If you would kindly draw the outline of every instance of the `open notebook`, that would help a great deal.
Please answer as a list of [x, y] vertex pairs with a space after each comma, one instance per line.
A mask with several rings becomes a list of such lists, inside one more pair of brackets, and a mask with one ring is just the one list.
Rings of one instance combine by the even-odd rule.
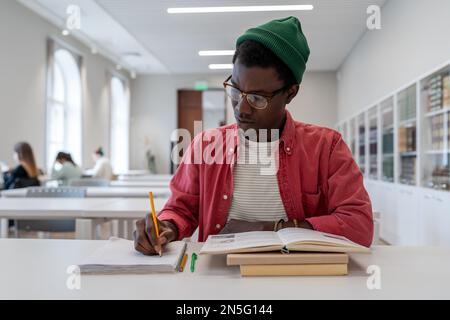
[[232, 253], [257, 252], [280, 251], [280, 250], [293, 251], [324, 252], [336, 252], [349, 253], [354, 252], [369, 253], [370, 249], [355, 243], [344, 237], [301, 228], [286, 228], [277, 232], [267, 231], [257, 231], [233, 234], [215, 235], [210, 235], [201, 250], [200, 254], [219, 254]]
[[90, 256], [85, 259], [79, 266], [82, 274], [140, 274], [158, 272], [175, 272], [178, 268], [185, 253], [186, 249], [186, 243], [181, 241], [172, 242], [164, 247], [163, 256], [146, 256], [138, 252], [134, 248], [133, 241], [116, 238], [111, 238], [108, 243], [97, 250]]

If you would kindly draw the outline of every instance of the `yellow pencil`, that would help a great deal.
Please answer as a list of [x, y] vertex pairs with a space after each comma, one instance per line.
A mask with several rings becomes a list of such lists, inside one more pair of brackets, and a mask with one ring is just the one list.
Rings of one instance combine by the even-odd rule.
[[[159, 232], [157, 220], [156, 216], [156, 212], [154, 204], [153, 193], [151, 192], [149, 192], [149, 196], [152, 212], [152, 216], [155, 229], [158, 240], [159, 238]], [[159, 255], [162, 256], [162, 248], [160, 248]]]
[[189, 255], [185, 254], [180, 265], [180, 272], [183, 272], [185, 267], [188, 256]]

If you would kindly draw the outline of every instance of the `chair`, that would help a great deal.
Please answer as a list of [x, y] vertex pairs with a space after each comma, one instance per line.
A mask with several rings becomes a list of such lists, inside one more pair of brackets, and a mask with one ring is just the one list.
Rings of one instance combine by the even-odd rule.
[[17, 178], [14, 182], [12, 186], [12, 189], [16, 189], [23, 188], [40, 186], [41, 184], [38, 178]]
[[70, 180], [69, 182], [69, 186], [74, 187], [108, 187], [110, 183], [111, 182], [105, 179], [89, 178], [81, 178], [83, 179], [78, 179]]
[[[75, 220], [22, 220], [20, 221], [16, 221], [16, 234], [18, 230], [45, 232], [75, 232]], [[26, 197], [31, 198], [85, 198], [87, 192], [86, 188], [82, 188], [60, 187], [56, 188], [38, 187], [27, 188]]]

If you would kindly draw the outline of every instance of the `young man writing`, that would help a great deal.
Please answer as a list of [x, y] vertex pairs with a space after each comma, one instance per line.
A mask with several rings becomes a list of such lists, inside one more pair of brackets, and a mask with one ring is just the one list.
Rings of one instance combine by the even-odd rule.
[[[212, 132], [206, 132], [196, 137], [184, 157], [170, 184], [172, 195], [158, 217], [160, 237], [157, 238], [151, 216], [137, 222], [135, 234], [135, 249], [145, 254], [156, 254], [164, 244], [190, 236], [199, 226], [199, 240], [204, 241], [211, 234], [264, 230], [271, 231], [288, 227], [306, 228], [341, 235], [364, 246], [370, 246], [373, 232], [372, 210], [370, 200], [364, 188], [362, 175], [341, 135], [334, 130], [294, 121], [285, 107], [297, 96], [310, 52], [298, 18], [290, 17], [276, 20], [248, 30], [237, 40], [237, 49], [233, 59], [234, 67], [232, 74], [223, 84], [230, 98], [237, 123], [216, 129], [223, 138], [222, 156], [233, 160], [211, 163], [197, 163], [193, 160], [197, 151], [207, 144], [202, 137]], [[276, 162], [275, 167], [263, 164], [257, 157], [263, 153], [267, 159], [268, 150], [270, 163]]]

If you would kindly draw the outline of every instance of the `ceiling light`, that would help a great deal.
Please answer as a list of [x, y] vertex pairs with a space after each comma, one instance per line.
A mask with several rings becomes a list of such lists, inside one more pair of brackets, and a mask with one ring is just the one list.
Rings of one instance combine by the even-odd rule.
[[199, 56], [230, 56], [234, 55], [235, 51], [236, 50], [204, 50], [198, 52]]
[[65, 28], [62, 32], [63, 37], [64, 36], [67, 36], [71, 33], [67, 30]]
[[209, 67], [209, 69], [214, 70], [224, 70], [233, 69], [233, 64], [210, 64]]
[[295, 11], [312, 10], [314, 9], [313, 5], [272, 5], [270, 6], [239, 6], [217, 7], [195, 7], [173, 8], [168, 8], [167, 12], [171, 14], [184, 13], [219, 13], [242, 12], [253, 12], [276, 11]]

